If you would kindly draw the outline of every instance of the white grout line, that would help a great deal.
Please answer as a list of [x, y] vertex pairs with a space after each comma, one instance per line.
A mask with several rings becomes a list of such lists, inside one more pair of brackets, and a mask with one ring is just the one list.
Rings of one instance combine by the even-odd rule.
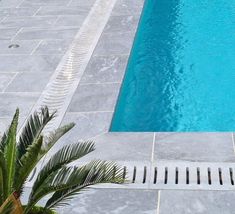
[[5, 92], [8, 87], [14, 80], [18, 74], [20, 72], [15, 73], [14, 75], [6, 86], [2, 91], [1, 93], [5, 93]]
[[152, 164], [154, 161], [154, 157], [155, 143], [156, 138], [156, 134], [154, 131], [153, 140], [152, 150], [151, 159]]
[[232, 138], [233, 150], [235, 154], [235, 144], [234, 133], [232, 131], [231, 136]]
[[161, 194], [161, 190], [159, 190], [158, 193], [157, 208], [157, 210], [156, 214], [160, 214], [160, 206]]
[[36, 11], [33, 15], [34, 18], [41, 9], [42, 7], [41, 5], [38, 9], [37, 11], [36, 9]]
[[22, 26], [11, 39], [12, 42], [23, 29]]
[[38, 49], [41, 44], [42, 44], [43, 40], [39, 41], [39, 42], [31, 52], [30, 55], [33, 55], [37, 49]]

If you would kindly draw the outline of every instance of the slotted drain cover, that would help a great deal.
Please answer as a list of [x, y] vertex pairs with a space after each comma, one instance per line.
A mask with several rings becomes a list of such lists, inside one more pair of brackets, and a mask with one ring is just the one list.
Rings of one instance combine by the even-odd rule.
[[[127, 173], [128, 184], [120, 185], [111, 185], [114, 188], [133, 188], [137, 189], [141, 188], [146, 189], [184, 189], [217, 190], [235, 190], [234, 179], [235, 167], [235, 163], [219, 163], [197, 162], [178, 162], [164, 161], [153, 164], [131, 163], [124, 163], [124, 169]], [[106, 185], [102, 185], [102, 188], [106, 187], [110, 188], [110, 185]]]

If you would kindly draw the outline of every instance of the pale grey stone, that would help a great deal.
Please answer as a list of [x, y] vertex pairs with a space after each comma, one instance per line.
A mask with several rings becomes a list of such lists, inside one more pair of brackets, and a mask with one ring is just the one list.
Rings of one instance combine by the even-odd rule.
[[100, 111], [113, 111], [114, 109], [120, 86], [120, 84], [88, 84], [86, 85], [79, 85], [74, 95], [68, 110], [70, 112], [81, 112]]
[[22, 3], [22, 0], [21, 0], [22, 4], [21, 2], [20, 7], [24, 7], [37, 6], [56, 6], [54, 7], [59, 6], [66, 6], [69, 2], [69, 0], [32, 0], [34, 1], [28, 0], [24, 0]]
[[139, 16], [127, 15], [129, 16], [111, 16], [104, 30], [104, 33], [118, 33], [122, 32], [123, 33], [133, 31], [135, 32], [138, 24], [139, 18]]
[[33, 56], [29, 56], [29, 55], [26, 57], [22, 55], [11, 55], [7, 56], [0, 56], [0, 62], [4, 62], [5, 63], [0, 63], [0, 72], [4, 71], [4, 72], [8, 71], [13, 72], [26, 71], [30, 71], [34, 72], [43, 71], [47, 72], [48, 71], [54, 71], [58, 64], [61, 59], [61, 56], [57, 55], [47, 55]]
[[17, 28], [0, 28], [0, 40], [9, 40], [13, 38], [15, 36], [19, 29]]
[[232, 137], [231, 133], [156, 133], [155, 148], [155, 160], [161, 160], [159, 159], [170, 160], [180, 160], [199, 161], [218, 162], [223, 161], [221, 162], [228, 161], [235, 161], [234, 149], [233, 146]]
[[[31, 40], [29, 41], [23, 40], [19, 41], [15, 40], [14, 41], [6, 40], [0, 40], [0, 55], [4, 55], [25, 54], [29, 54], [38, 46], [39, 42], [40, 41], [35, 41]], [[14, 47], [15, 45], [19, 45], [19, 47]], [[11, 45], [13, 45], [14, 46], [10, 48]]]
[[163, 190], [165, 191], [161, 191], [160, 214], [234, 214], [235, 206], [234, 202], [235, 198], [235, 193], [232, 191], [189, 191], [171, 190], [167, 191]]
[[42, 7], [38, 12], [37, 15], [41, 16], [50, 15], [82, 15], [82, 14], [84, 15], [88, 13], [88, 10], [87, 10], [83, 8], [78, 6], [79, 7], [66, 7], [62, 6], [60, 7], [56, 7], [44, 6], [46, 7]]
[[56, 21], [57, 20], [57, 16], [47, 16], [43, 17], [9, 17], [5, 19], [5, 20], [0, 23], [0, 28], [9, 27], [20, 28], [24, 27], [39, 28], [48, 27], [53, 26], [53, 25]]
[[95, 159], [101, 159], [119, 161], [151, 161], [151, 157], [153, 144], [153, 133], [133, 133], [129, 132], [127, 133], [121, 132], [113, 133], [115, 132], [109, 132], [91, 139], [95, 142], [96, 150], [88, 155], [81, 160], [85, 161], [89, 161]]
[[15, 73], [0, 73], [0, 92], [4, 90], [10, 82], [11, 82], [15, 75]]
[[139, 15], [141, 14], [144, 3], [144, 0], [118, 0], [113, 10], [113, 15], [131, 15], [136, 14], [134, 15]]
[[71, 42], [70, 40], [45, 40], [40, 43], [40, 44], [33, 54], [36, 55], [41, 55], [46, 54], [46, 55], [63, 54], [61, 55], [65, 54], [65, 53], [69, 46]]
[[0, 117], [8, 117], [13, 115], [17, 107], [20, 109], [21, 115], [22, 116], [24, 117], [28, 115], [29, 112], [33, 106], [36, 100], [38, 99], [39, 95], [40, 94], [24, 93], [2, 93], [4, 94], [0, 94], [1, 105], [0, 106]]
[[23, 8], [14, 8], [8, 7], [10, 8], [0, 8], [0, 16], [9, 17], [16, 17], [27, 16], [31, 16], [35, 14], [35, 13], [39, 8], [39, 7]]
[[40, 39], [38, 40], [49, 39], [65, 39], [74, 38], [78, 30], [76, 27], [67, 27], [69, 28], [65, 28], [59, 29], [61, 28], [45, 29], [47, 28], [41, 29], [24, 29], [18, 34], [17, 35], [15, 39], [22, 40], [33, 40]]
[[84, 21], [86, 17], [87, 14], [79, 14], [77, 15], [64, 15], [59, 17], [55, 24], [55, 26], [76, 26], [80, 28], [80, 27]]
[[6, 92], [42, 92], [48, 82], [49, 82], [52, 72], [37, 72], [36, 77], [35, 79], [35, 73], [30, 73], [24, 72], [18, 74], [11, 83], [6, 89]]
[[94, 55], [129, 55], [132, 45], [134, 37], [134, 32], [130, 32], [128, 33], [108, 33], [102, 34], [101, 38], [100, 39], [94, 52]]
[[116, 82], [121, 82], [124, 74], [127, 63], [128, 56], [100, 56], [102, 57], [97, 56], [93, 56], [90, 61], [81, 80], [81, 83], [95, 83]]
[[85, 192], [70, 202], [71, 206], [63, 208], [58, 208], [58, 213], [65, 214], [69, 212], [75, 214], [156, 214], [157, 208], [157, 201], [158, 195], [157, 197], [158, 191], [140, 190], [134, 190], [112, 189], [91, 189]]

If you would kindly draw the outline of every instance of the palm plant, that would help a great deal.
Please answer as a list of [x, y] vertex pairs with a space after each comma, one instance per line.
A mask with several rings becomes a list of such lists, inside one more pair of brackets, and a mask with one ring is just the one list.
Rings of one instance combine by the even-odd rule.
[[[122, 169], [114, 163], [97, 160], [81, 166], [71, 166], [71, 162], [75, 161], [91, 152], [95, 150], [93, 142], [80, 142], [82, 143], [71, 144], [65, 146], [54, 154], [50, 158], [43, 166], [37, 175], [30, 194], [27, 205], [24, 206], [24, 214], [32, 213], [38, 201], [50, 193], [51, 196], [44, 206], [44, 211], [57, 208], [68, 204], [68, 201], [79, 193], [85, 188], [92, 185], [102, 183], [120, 183], [124, 182], [124, 174]], [[17, 130], [19, 114], [19, 110], [17, 109], [9, 128], [0, 141], [0, 207], [13, 193], [18, 198], [22, 194], [24, 186], [30, 174], [34, 171], [36, 166], [39, 162], [63, 135], [75, 126], [73, 122], [57, 129], [52, 133], [43, 137], [43, 131], [45, 127], [55, 116], [55, 112], [50, 113], [47, 107], [44, 107], [39, 111], [30, 116], [18, 139], [17, 138]]]

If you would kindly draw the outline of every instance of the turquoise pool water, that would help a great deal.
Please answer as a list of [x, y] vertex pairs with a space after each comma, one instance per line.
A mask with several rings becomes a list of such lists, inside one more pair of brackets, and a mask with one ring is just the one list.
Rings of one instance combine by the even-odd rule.
[[121, 89], [112, 122], [110, 131], [235, 131], [235, 0], [146, 0], [144, 9], [142, 15]]

